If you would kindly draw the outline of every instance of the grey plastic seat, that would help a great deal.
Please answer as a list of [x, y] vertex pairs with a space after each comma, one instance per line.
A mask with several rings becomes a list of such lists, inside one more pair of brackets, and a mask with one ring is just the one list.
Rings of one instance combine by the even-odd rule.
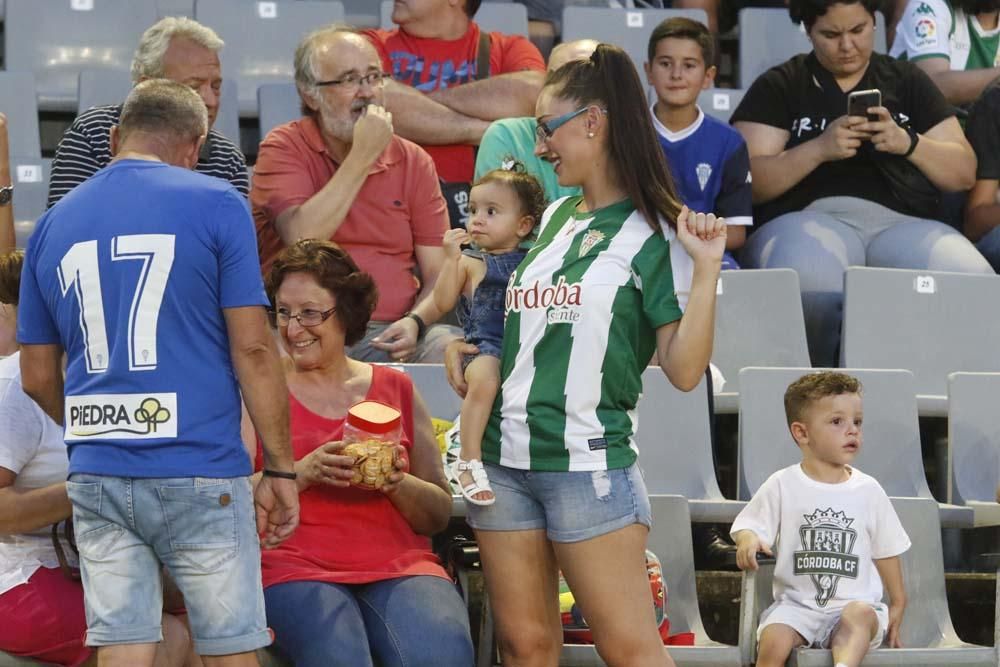
[[52, 160], [47, 158], [11, 156], [12, 179], [14, 186], [13, 205], [14, 221], [17, 247], [24, 248], [34, 228], [37, 220], [46, 210], [49, 178]]
[[373, 0], [341, 0], [345, 10], [345, 21], [350, 25], [360, 28], [371, 28], [378, 27], [379, 23], [379, 14], [375, 11], [379, 8]]
[[1, 71], [0, 76], [0, 110], [7, 116], [9, 149], [11, 154], [41, 157], [38, 115], [38, 108], [36, 100], [34, 76], [29, 72], [17, 72]]
[[721, 273], [717, 297], [714, 344], [712, 361], [722, 373], [726, 381], [722, 388], [716, 387], [715, 406], [716, 413], [737, 413], [740, 391], [739, 369], [749, 366], [782, 367], [809, 367], [811, 363], [808, 352], [798, 277], [797, 273], [790, 269], [773, 269], [726, 271]]
[[[78, 72], [85, 69], [103, 69], [128, 72], [139, 37], [158, 18], [154, 0], [7, 0], [5, 29], [5, 64], [9, 71], [34, 72], [39, 106], [44, 111], [77, 111]], [[77, 10], [77, 6], [91, 8]]]
[[87, 69], [80, 72], [78, 82], [78, 92], [77, 115], [93, 107], [122, 103], [130, 92], [132, 85], [130, 72], [119, 70], [97, 70]]
[[301, 0], [294, 2], [248, 2], [244, 0], [196, 0], [195, 15], [198, 21], [214, 29], [226, 43], [222, 59], [223, 77], [237, 83], [239, 98], [239, 114], [244, 117], [253, 117], [257, 112], [257, 88], [260, 84], [292, 81], [294, 73], [293, 61], [294, 51], [301, 38], [313, 30], [328, 24], [344, 21], [344, 9], [342, 3], [313, 0]]
[[257, 91], [260, 136], [262, 141], [274, 127], [301, 118], [300, 99], [294, 83], [275, 83], [261, 85]]
[[[527, 8], [522, 4], [513, 2], [500, 2], [493, 0], [483, 2], [474, 17], [474, 21], [485, 31], [528, 36]], [[381, 4], [380, 27], [386, 30], [391, 30], [397, 27], [391, 20], [393, 5], [393, 0], [383, 0]]]
[[626, 51], [631, 58], [642, 80], [643, 65], [647, 60], [647, 45], [648, 39], [654, 28], [663, 20], [680, 16], [707, 23], [707, 14], [701, 9], [627, 9], [566, 6], [563, 11], [562, 41], [568, 41], [589, 38], [616, 45]]
[[1000, 505], [996, 501], [996, 492], [1000, 479], [1000, 413], [997, 409], [997, 398], [1000, 394], [1000, 373], [954, 373], [949, 376], [949, 393], [948, 440], [950, 448], [949, 469], [948, 502], [971, 507], [975, 513], [975, 527], [1000, 525]]
[[159, 18], [171, 16], [185, 16], [190, 18], [194, 17], [194, 0], [156, 0], [157, 12]]
[[841, 351], [841, 366], [876, 368], [909, 368], [915, 373], [920, 415], [947, 416], [947, 377], [952, 372], [1000, 372], [1000, 356], [995, 353], [996, 340], [1000, 340], [1000, 310], [994, 306], [1000, 302], [1000, 277], [940, 272], [852, 267], [846, 271]]
[[745, 93], [743, 89], [729, 89], [714, 88], [700, 92], [698, 99], [698, 104], [705, 114], [727, 123], [733, 111], [737, 108]]
[[19, 657], [0, 651], [0, 667], [49, 667], [49, 663], [44, 663], [28, 658]]
[[411, 377], [415, 387], [421, 395], [432, 417], [453, 421], [460, 415], [462, 400], [449, 385], [443, 364], [384, 364], [405, 372]]
[[[791, 21], [787, 9], [781, 8], [750, 8], [741, 9], [738, 16], [739, 28], [739, 54], [740, 86], [745, 89], [750, 87], [754, 80], [770, 68], [780, 64], [798, 54], [811, 52], [812, 47], [803, 29]], [[886, 44], [885, 21], [882, 13], [876, 13], [875, 52], [886, 53], [887, 48]]]
[[717, 481], [713, 459], [706, 383], [704, 379], [691, 392], [683, 392], [675, 388], [657, 366], [643, 372], [643, 393], [638, 405], [638, 430], [636, 437], [640, 453], [638, 461], [643, 473], [647, 489], [650, 494], [676, 494], [685, 496], [689, 500], [692, 518], [696, 522], [732, 522], [745, 503], [724, 498]]
[[[908, 602], [901, 628], [901, 649], [882, 648], [869, 651], [861, 665], [868, 666], [898, 665], [908, 667], [995, 667], [998, 663], [997, 640], [993, 648], [964, 643], [954, 630], [945, 593], [945, 582], [938, 512], [932, 500], [917, 498], [892, 498], [893, 505], [912, 543], [911, 548], [901, 556], [904, 581]], [[744, 574], [740, 630], [741, 645], [745, 647], [745, 664], [749, 664], [756, 651], [756, 632], [760, 613], [773, 601], [771, 596], [774, 564], [762, 565], [758, 572]], [[830, 650], [796, 649], [787, 664], [793, 667], [828, 667], [832, 664]]]
[[[921, 451], [913, 373], [905, 370], [844, 369], [846, 373], [858, 378], [863, 386], [864, 424], [864, 443], [855, 460], [858, 468], [878, 480], [888, 495], [933, 499], [926, 480]], [[800, 453], [788, 430], [783, 405], [783, 394], [790, 383], [813, 369], [805, 368], [744, 368], [740, 374], [741, 397], [739, 414], [738, 499], [749, 500], [772, 473], [801, 461]], [[947, 527], [972, 527], [974, 518], [972, 508], [940, 503], [941, 522]]]

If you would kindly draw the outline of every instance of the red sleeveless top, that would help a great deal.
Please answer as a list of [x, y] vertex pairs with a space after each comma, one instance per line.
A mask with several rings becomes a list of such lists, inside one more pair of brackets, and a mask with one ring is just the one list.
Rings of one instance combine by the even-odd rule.
[[[300, 494], [300, 524], [292, 536], [276, 548], [262, 551], [262, 574], [264, 587], [291, 581], [319, 581], [348, 584], [359, 584], [412, 575], [430, 575], [449, 578], [431, 548], [429, 539], [416, 534], [389, 499], [380, 492], [315, 484]], [[342, 439], [344, 419], [328, 419], [310, 411], [289, 392], [290, 428], [294, 459], [299, 460], [322, 444]], [[373, 377], [365, 400], [377, 400], [396, 407], [402, 412], [402, 445], [409, 451], [412, 447], [413, 432], [412, 383], [406, 373], [373, 364]], [[258, 471], [264, 463], [259, 443], [255, 466]]]

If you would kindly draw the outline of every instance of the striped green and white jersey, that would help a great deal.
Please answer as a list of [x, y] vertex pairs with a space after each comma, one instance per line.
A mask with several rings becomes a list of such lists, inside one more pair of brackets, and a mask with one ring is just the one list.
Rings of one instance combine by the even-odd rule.
[[548, 471], [591, 471], [626, 467], [636, 460], [636, 406], [641, 390], [641, 374], [655, 351], [655, 329], [680, 318], [690, 290], [693, 263], [666, 223], [656, 234], [629, 199], [593, 212], [576, 212], [582, 196], [557, 199], [544, 213], [538, 239], [508, 283], [501, 371], [502, 383], [483, 440], [483, 460], [514, 468]]

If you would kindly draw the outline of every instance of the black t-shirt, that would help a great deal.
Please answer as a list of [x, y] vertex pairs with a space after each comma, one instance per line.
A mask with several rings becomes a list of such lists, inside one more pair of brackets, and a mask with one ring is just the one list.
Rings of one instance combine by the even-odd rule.
[[[746, 121], [760, 123], [790, 132], [786, 150], [819, 137], [829, 123], [846, 114], [848, 94], [856, 90], [879, 89], [882, 94], [882, 103], [902, 127], [912, 126], [920, 134], [954, 115], [954, 111], [929, 77], [912, 63], [873, 53], [865, 75], [851, 91], [842, 91], [832, 75], [820, 65], [813, 53], [798, 55], [763, 74], [753, 83], [733, 115], [730, 122]], [[868, 141], [854, 157], [822, 164], [784, 194], [754, 209], [755, 222], [762, 223], [784, 213], [801, 210], [816, 199], [832, 196], [848, 196], [866, 199], [906, 214], [927, 216], [927, 212], [916, 210], [896, 196], [874, 161], [881, 159], [899, 159], [895, 156], [877, 153]]]
[[978, 158], [977, 179], [984, 180], [1000, 180], [1000, 82], [995, 82], [986, 88], [971, 110], [966, 123], [966, 135]]

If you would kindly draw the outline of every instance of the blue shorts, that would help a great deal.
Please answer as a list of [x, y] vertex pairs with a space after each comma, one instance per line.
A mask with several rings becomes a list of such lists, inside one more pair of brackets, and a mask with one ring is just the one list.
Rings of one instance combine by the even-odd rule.
[[161, 642], [162, 587], [161, 563], [167, 568], [183, 595], [197, 653], [210, 656], [249, 652], [272, 643], [266, 625], [261, 577], [259, 540], [256, 530], [251, 486], [248, 477], [224, 479], [196, 478], [127, 478], [73, 473], [66, 487], [73, 506], [74, 529], [79, 550], [87, 625], [87, 646]]
[[642, 475], [636, 462], [627, 468], [602, 471], [541, 472], [517, 469], [486, 463], [485, 468], [496, 497], [494, 504], [486, 506], [467, 505], [467, 521], [474, 529], [492, 531], [545, 530], [549, 540], [562, 543], [578, 542], [607, 534], [636, 523], [652, 527], [651, 508]]

